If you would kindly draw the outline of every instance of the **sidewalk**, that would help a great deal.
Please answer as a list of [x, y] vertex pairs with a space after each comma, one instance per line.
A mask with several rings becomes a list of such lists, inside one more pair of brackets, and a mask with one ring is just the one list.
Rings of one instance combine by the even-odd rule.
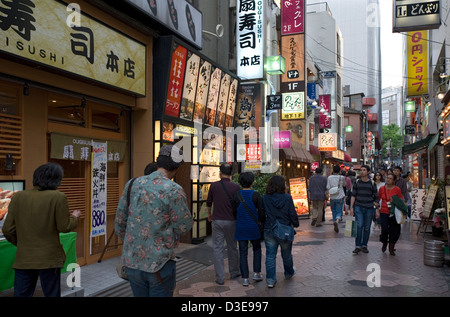
[[[368, 246], [370, 253], [353, 255], [355, 238], [344, 237], [345, 220], [350, 216], [344, 216], [344, 222], [339, 225], [340, 233], [334, 232], [331, 217], [330, 207], [327, 207], [326, 220], [322, 227], [311, 227], [309, 219], [302, 219], [295, 238], [292, 251], [297, 274], [290, 280], [284, 280], [280, 251], [277, 258], [277, 283], [274, 288], [268, 289], [265, 281], [255, 282], [250, 279], [250, 285], [246, 287], [242, 286], [242, 279], [226, 279], [224, 285], [215, 284], [213, 256], [210, 236], [200, 245], [181, 244], [177, 251], [177, 285], [174, 293], [174, 297], [356, 297], [450, 297], [450, 267], [446, 265], [442, 267], [424, 266], [423, 259], [424, 239], [436, 239], [430, 235], [416, 234], [419, 222], [412, 221], [402, 225], [402, 233], [399, 241], [396, 245], [396, 257], [380, 251], [382, 244], [378, 241], [380, 230], [372, 230]], [[114, 270], [119, 257], [81, 267], [81, 287], [72, 289], [65, 286], [68, 273], [63, 274], [61, 284], [63, 288], [62, 296], [95, 297], [133, 297], [128, 282], [119, 278]], [[380, 287], [368, 287], [367, 278], [372, 272], [368, 266], [373, 264], [380, 265]], [[265, 247], [263, 242], [262, 272], [265, 277]], [[0, 293], [0, 297], [12, 297], [12, 289]], [[250, 248], [249, 253], [249, 267], [252, 268], [252, 252]], [[35, 297], [42, 296], [38, 285]], [[226, 272], [229, 270], [226, 261]]]
[[[402, 232], [400, 240], [396, 245], [396, 256], [391, 256], [388, 252], [382, 253], [379, 238], [380, 230], [372, 230], [368, 247], [370, 253], [353, 255], [355, 239], [344, 236], [344, 222], [339, 225], [340, 233], [334, 232], [332, 222], [328, 220], [322, 227], [311, 227], [310, 219], [300, 220], [300, 226], [297, 230], [293, 246], [294, 264], [296, 268], [296, 274], [291, 280], [285, 280], [282, 267], [282, 261], [279, 251], [277, 259], [277, 283], [274, 288], [268, 289], [265, 281], [257, 282], [252, 281], [248, 287], [242, 286], [242, 279], [226, 279], [224, 286], [217, 285], [214, 281], [214, 267], [210, 266], [205, 270], [177, 283], [175, 297], [450, 297], [450, 268], [446, 265], [442, 267], [434, 267], [423, 265], [423, 234], [416, 235], [419, 222], [412, 221], [402, 225]], [[376, 264], [380, 267], [380, 287], [368, 287], [367, 278], [374, 272], [367, 266]], [[263, 245], [263, 268], [261, 272], [265, 273], [265, 249]], [[252, 258], [250, 250], [249, 257], [249, 267], [252, 268]], [[430, 234], [426, 234], [425, 239], [434, 239]], [[327, 219], [332, 218], [328, 207]], [[344, 221], [352, 218], [345, 216]]]

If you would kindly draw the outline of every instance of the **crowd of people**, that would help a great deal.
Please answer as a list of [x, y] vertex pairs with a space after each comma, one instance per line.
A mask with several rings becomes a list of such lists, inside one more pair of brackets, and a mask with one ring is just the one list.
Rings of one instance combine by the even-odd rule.
[[[296, 272], [293, 262], [292, 247], [299, 221], [292, 198], [287, 189], [286, 179], [280, 175], [271, 176], [263, 194], [252, 189], [255, 179], [253, 172], [239, 173], [238, 184], [232, 182], [232, 165], [223, 163], [220, 167], [220, 180], [210, 185], [207, 200], [208, 219], [211, 223], [215, 276], [215, 281], [219, 286], [225, 283], [225, 244], [228, 255], [228, 269], [231, 280], [241, 276], [243, 287], [250, 284], [250, 271], [248, 261], [249, 245], [253, 251], [252, 280], [256, 282], [263, 280], [262, 263], [262, 243], [265, 242], [265, 279], [268, 287], [273, 288], [277, 282], [276, 271], [277, 254], [280, 249], [285, 279], [290, 279]], [[121, 263], [134, 295], [141, 297], [173, 297], [176, 280], [175, 249], [181, 235], [189, 232], [193, 225], [193, 218], [188, 206], [186, 194], [180, 185], [172, 180], [183, 163], [183, 152], [175, 146], [167, 145], [161, 148], [156, 161], [145, 168], [144, 176], [133, 178], [127, 182], [118, 204], [115, 221], [115, 232], [123, 242]], [[33, 178], [34, 189], [22, 191], [12, 198], [3, 228], [6, 239], [17, 246], [14, 292], [15, 296], [32, 296], [39, 276], [45, 296], [60, 296], [61, 290], [60, 281], [65, 255], [60, 246], [59, 233], [74, 230], [81, 212], [77, 210], [70, 213], [66, 195], [56, 190], [64, 174], [61, 165], [49, 162], [36, 169]], [[323, 171], [319, 166], [309, 181], [311, 226], [321, 227], [324, 220], [324, 210], [329, 199], [335, 232], [339, 232], [339, 225], [345, 212], [355, 217], [357, 228], [354, 253], [369, 253], [367, 246], [372, 223], [381, 227], [382, 251], [395, 255], [395, 245], [400, 235], [400, 227], [392, 213], [392, 205], [399, 206], [399, 201], [405, 205], [404, 209], [411, 217], [409, 175], [401, 177], [402, 168], [396, 167], [392, 170], [383, 170], [371, 175], [369, 166], [362, 165], [358, 179], [353, 171], [343, 172], [339, 166], [334, 166], [332, 174], [327, 177], [322, 175]]]
[[362, 165], [358, 178], [353, 170], [345, 171], [341, 170], [340, 166], [334, 165], [332, 174], [327, 177], [322, 175], [323, 171], [320, 167], [316, 169], [315, 174], [310, 178], [309, 187], [309, 195], [311, 203], [311, 225], [317, 227], [321, 226], [324, 219], [325, 207], [329, 199], [335, 233], [339, 231], [339, 224], [342, 220], [342, 214], [347, 213], [355, 217], [357, 227], [354, 254], [361, 252], [369, 253], [367, 246], [372, 226], [381, 230], [380, 239], [383, 245], [381, 249], [384, 253], [389, 245], [389, 253], [395, 256], [395, 245], [400, 235], [400, 227], [394, 214], [395, 206], [405, 213], [405, 219], [411, 218], [411, 198], [412, 184], [409, 180], [410, 173], [402, 174], [402, 168], [398, 166], [391, 169], [381, 169], [375, 173], [371, 173], [370, 166]]

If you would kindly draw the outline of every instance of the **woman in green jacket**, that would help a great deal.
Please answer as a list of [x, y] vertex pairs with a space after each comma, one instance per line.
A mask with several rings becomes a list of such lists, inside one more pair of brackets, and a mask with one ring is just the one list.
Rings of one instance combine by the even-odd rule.
[[37, 168], [33, 175], [33, 184], [34, 188], [16, 193], [11, 200], [5, 222], [2, 229], [5, 237], [8, 241], [17, 246], [16, 258], [13, 266], [15, 270], [14, 297], [32, 297], [39, 277], [44, 295], [48, 297], [61, 297], [61, 292], [60, 282], [61, 278], [61, 270], [65, 261], [65, 254], [59, 239], [59, 232], [67, 233], [76, 228], [80, 211], [76, 210], [70, 215], [66, 194], [55, 190], [60, 185], [63, 175], [63, 168], [57, 163], [47, 163]]

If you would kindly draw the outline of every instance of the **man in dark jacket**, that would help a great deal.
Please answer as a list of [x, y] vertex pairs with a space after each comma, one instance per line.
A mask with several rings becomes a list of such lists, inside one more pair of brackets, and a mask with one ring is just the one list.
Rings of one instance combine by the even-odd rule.
[[[231, 279], [240, 276], [239, 259], [235, 237], [236, 219], [233, 211], [232, 200], [236, 192], [240, 190], [240, 185], [231, 182], [232, 168], [231, 164], [222, 164], [220, 167], [220, 181], [212, 183], [209, 190], [207, 200], [208, 220], [212, 222], [212, 244], [214, 252], [214, 264], [216, 275], [216, 283], [220, 285], [224, 285], [225, 274], [223, 250], [224, 252], [224, 242], [226, 241], [228, 253], [229, 271]], [[211, 207], [215, 208], [213, 211]]]
[[310, 178], [309, 185], [309, 195], [311, 202], [311, 212], [312, 220], [311, 225], [318, 227], [322, 226], [322, 218], [324, 203], [326, 199], [327, 189], [326, 190], [327, 184], [327, 178], [322, 175], [323, 168], [319, 167], [315, 170], [315, 174]]
[[402, 174], [402, 169], [400, 166], [397, 166], [393, 168], [394, 173], [395, 177], [396, 177], [395, 186], [399, 187], [402, 193], [403, 199], [406, 204], [408, 201], [408, 192], [406, 180], [402, 177], [401, 172]]

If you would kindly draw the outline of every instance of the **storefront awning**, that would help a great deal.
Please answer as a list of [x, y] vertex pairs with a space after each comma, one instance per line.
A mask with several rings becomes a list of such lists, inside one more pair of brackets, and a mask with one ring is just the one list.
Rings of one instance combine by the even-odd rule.
[[406, 144], [403, 148], [403, 154], [411, 154], [419, 151], [428, 146], [432, 139], [433, 139], [434, 135], [428, 135], [427, 137], [414, 143], [407, 145]]
[[428, 146], [428, 151], [431, 151], [438, 142], [439, 140], [439, 133], [437, 134], [435, 134], [431, 140]]
[[314, 161], [314, 160], [310, 153], [307, 151], [299, 147], [290, 147], [292, 148], [283, 149], [284, 154], [286, 159], [293, 160], [293, 161], [306, 162], [310, 163]]

